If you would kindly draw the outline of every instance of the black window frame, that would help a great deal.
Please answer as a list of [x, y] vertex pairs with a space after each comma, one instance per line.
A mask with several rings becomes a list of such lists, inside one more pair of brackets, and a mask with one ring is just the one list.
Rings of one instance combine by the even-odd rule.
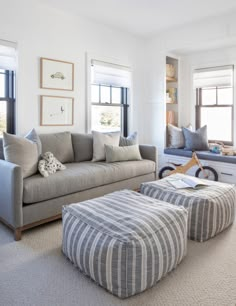
[[[91, 101], [91, 105], [96, 106], [105, 106], [120, 107], [122, 112], [121, 132], [123, 135], [123, 136], [127, 137], [128, 135], [128, 110], [129, 106], [128, 102], [129, 98], [129, 88], [121, 87], [120, 86], [108, 85], [92, 83], [91, 86], [98, 86], [99, 90], [99, 100], [100, 101], [96, 102]], [[120, 103], [113, 103], [112, 100], [112, 89], [114, 88], [119, 88], [121, 91], [121, 99]], [[104, 87], [109, 87], [110, 89], [110, 97], [109, 101], [105, 102], [102, 102], [101, 99], [101, 88]]]
[[[233, 86], [217, 86], [213, 87], [210, 87], [196, 88], [196, 127], [197, 129], [201, 127], [201, 108], [213, 108], [217, 107], [217, 108], [221, 107], [223, 108], [227, 107], [227, 108], [231, 107], [231, 134], [231, 141], [227, 141], [218, 139], [209, 139], [209, 142], [214, 142], [223, 143], [226, 145], [233, 146], [234, 142], [234, 90]], [[225, 88], [231, 88], [233, 92], [232, 95], [233, 99], [232, 104], [218, 104], [218, 90], [219, 90]], [[216, 92], [216, 103], [214, 104], [202, 104], [202, 91], [205, 90], [215, 90]]]
[[0, 74], [5, 76], [5, 96], [1, 97], [0, 98], [0, 103], [2, 102], [6, 102], [7, 108], [7, 120], [6, 132], [11, 134], [15, 134], [15, 106], [16, 102], [15, 95], [15, 71], [1, 69]]

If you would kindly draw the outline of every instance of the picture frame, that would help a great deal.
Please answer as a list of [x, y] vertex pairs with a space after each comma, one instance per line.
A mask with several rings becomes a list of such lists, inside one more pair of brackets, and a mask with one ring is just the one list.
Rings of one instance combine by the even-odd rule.
[[52, 89], [56, 90], [73, 91], [74, 89], [74, 63], [46, 58], [41, 57], [40, 60], [40, 88], [45, 89]]
[[40, 126], [72, 126], [74, 123], [74, 98], [70, 97], [56, 96], [55, 96], [44, 95], [40, 96]]

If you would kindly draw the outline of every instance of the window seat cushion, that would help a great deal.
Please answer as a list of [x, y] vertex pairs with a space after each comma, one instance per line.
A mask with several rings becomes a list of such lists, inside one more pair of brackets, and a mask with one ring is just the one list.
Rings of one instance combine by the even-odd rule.
[[[204, 160], [208, 160], [220, 162], [236, 164], [236, 156], [224, 156], [220, 154], [211, 153], [210, 151], [195, 151], [197, 154], [198, 158]], [[178, 156], [187, 157], [191, 157], [192, 155], [192, 151], [188, 151], [183, 149], [167, 148], [165, 148], [164, 151], [165, 154]]]

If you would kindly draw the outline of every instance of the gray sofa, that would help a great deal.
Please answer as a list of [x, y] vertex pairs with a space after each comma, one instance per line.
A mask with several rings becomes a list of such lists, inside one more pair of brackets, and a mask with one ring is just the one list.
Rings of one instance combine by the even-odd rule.
[[15, 240], [20, 240], [22, 231], [26, 230], [35, 226], [61, 218], [62, 206], [68, 204], [86, 200], [103, 195], [107, 193], [126, 188], [133, 189], [138, 189], [141, 183], [149, 181], [155, 180], [156, 176], [156, 167], [157, 159], [156, 146], [140, 145], [140, 152], [143, 160], [139, 161], [131, 161], [110, 163], [102, 162], [91, 162], [93, 151], [93, 142], [92, 135], [88, 134], [69, 134], [69, 143], [60, 142], [59, 134], [44, 134], [40, 135], [43, 152], [50, 151], [62, 162], [66, 165], [66, 170], [60, 171], [44, 179], [39, 173], [23, 179], [20, 166], [4, 161], [1, 138], [0, 141], [0, 220], [14, 230]]

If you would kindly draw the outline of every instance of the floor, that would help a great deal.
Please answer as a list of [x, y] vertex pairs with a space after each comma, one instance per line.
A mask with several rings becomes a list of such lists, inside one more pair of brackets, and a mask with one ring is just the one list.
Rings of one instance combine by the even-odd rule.
[[101, 306], [122, 305], [126, 306], [177, 305], [185, 306], [194, 305], [218, 305], [223, 306], [236, 305], [236, 224], [216, 237], [204, 243], [188, 241], [188, 254], [176, 270], [172, 272], [155, 286], [143, 293], [125, 300], [120, 300], [98, 286], [78, 271], [63, 255], [61, 251], [61, 220], [25, 232], [21, 241], [15, 242], [10, 230], [0, 223], [0, 306], [22, 306], [26, 305], [35, 306], [58, 306], [62, 305]]

